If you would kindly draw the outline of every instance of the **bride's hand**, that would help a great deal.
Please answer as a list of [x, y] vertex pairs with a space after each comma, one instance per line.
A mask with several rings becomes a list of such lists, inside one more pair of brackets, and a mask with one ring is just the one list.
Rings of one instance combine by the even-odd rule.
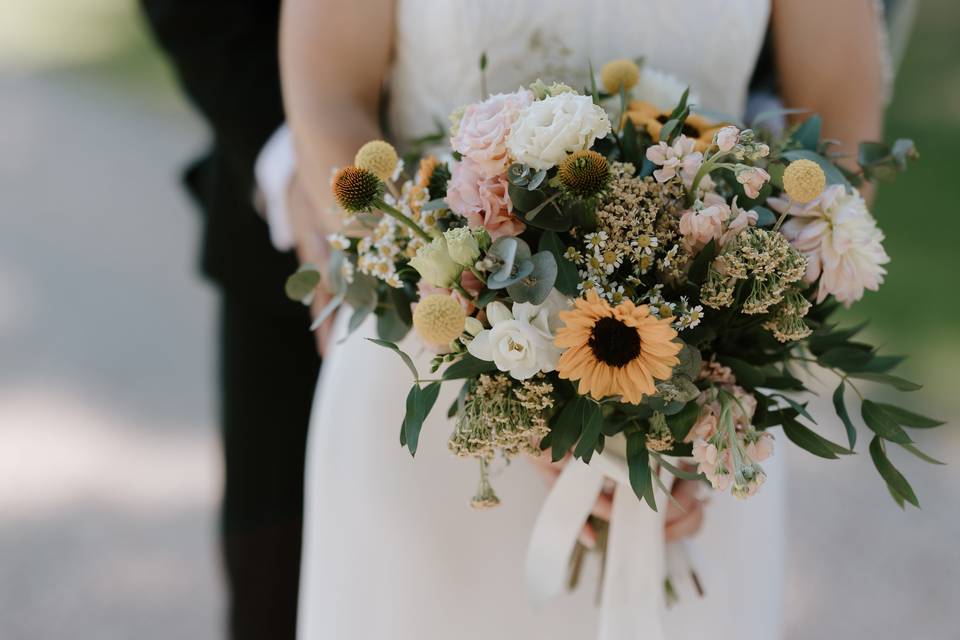
[[[701, 529], [704, 516], [704, 506], [702, 501], [698, 499], [699, 481], [675, 479], [671, 491], [676, 502], [668, 500], [665, 518], [665, 537], [668, 542], [675, 542], [694, 535]], [[553, 485], [563, 468], [571, 460], [569, 455], [559, 462], [554, 463], [550, 461], [549, 453], [545, 452], [536, 457], [530, 456], [530, 461], [543, 477], [549, 486]], [[599, 495], [590, 515], [609, 522], [612, 509], [612, 492], [605, 491]], [[580, 542], [591, 549], [596, 545], [597, 534], [588, 521], [581, 531]]]
[[[312, 203], [296, 172], [290, 180], [287, 197], [288, 208], [297, 256], [301, 264], [308, 263], [315, 265], [322, 272], [321, 282], [311, 306], [311, 317], [316, 318], [332, 299], [324, 284], [329, 281], [326, 271], [330, 256], [326, 233], [321, 223], [321, 216]], [[336, 314], [332, 314], [315, 332], [315, 339], [318, 353], [323, 356], [330, 338], [333, 320]]]

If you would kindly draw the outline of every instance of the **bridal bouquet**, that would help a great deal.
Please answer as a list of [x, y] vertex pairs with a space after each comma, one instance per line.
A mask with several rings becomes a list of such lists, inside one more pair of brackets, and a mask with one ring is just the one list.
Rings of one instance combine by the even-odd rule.
[[[472, 504], [481, 507], [498, 504], [486, 470], [492, 459], [550, 450], [555, 461], [571, 455], [587, 462], [607, 447], [625, 459], [633, 492], [655, 509], [654, 487], [663, 488], [659, 470], [708, 481], [714, 489], [748, 498], [764, 483], [763, 461], [773, 454], [775, 427], [795, 444], [824, 459], [852, 454], [858, 435], [846, 401], [851, 389], [871, 438], [869, 454], [896, 502], [919, 505], [913, 490], [887, 457], [891, 444], [934, 463], [914, 446], [908, 430], [935, 427], [939, 422], [891, 404], [868, 399], [861, 383], [878, 383], [905, 392], [920, 386], [889, 373], [903, 358], [883, 354], [855, 337], [862, 327], [840, 328], [829, 319], [839, 305], [848, 306], [882, 284], [888, 263], [883, 234], [856, 187], [902, 170], [915, 154], [911, 141], [862, 144], [855, 162], [838, 164], [815, 116], [777, 135], [763, 125], [778, 114], [761, 114], [750, 126], [695, 111], [692, 97], [675, 80], [625, 59], [607, 63], [589, 90], [541, 82], [465, 106], [451, 116], [448, 154], [421, 156], [412, 176], [387, 141], [368, 142], [332, 180], [332, 190], [345, 215], [344, 231], [329, 238], [334, 250], [326, 285], [336, 296], [317, 324], [343, 302], [352, 306], [351, 331], [374, 313], [379, 337], [370, 341], [397, 352], [413, 375], [399, 442], [415, 454], [422, 426], [445, 383], [462, 385], [449, 414], [454, 424], [448, 447], [455, 455], [479, 459], [482, 482]], [[807, 391], [799, 369], [818, 367], [836, 377], [833, 405], [847, 435], [841, 445], [812, 428], [816, 418], [790, 393]], [[320, 280], [320, 270], [307, 264], [287, 282], [289, 296], [308, 302]], [[397, 344], [411, 328], [435, 355], [428, 375]]]

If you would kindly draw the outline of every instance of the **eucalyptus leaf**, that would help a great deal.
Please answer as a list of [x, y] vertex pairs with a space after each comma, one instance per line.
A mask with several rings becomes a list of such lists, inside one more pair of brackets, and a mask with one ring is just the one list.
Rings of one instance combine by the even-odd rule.
[[845, 383], [842, 379], [832, 396], [832, 398], [835, 410], [838, 416], [841, 420], [846, 430], [849, 446], [851, 450], [855, 447], [857, 431], [850, 418], [844, 401]]
[[304, 264], [299, 267], [297, 271], [288, 277], [285, 284], [285, 293], [289, 299], [308, 305], [312, 302], [316, 288], [319, 284], [321, 280], [321, 273], [312, 265]]
[[923, 429], [930, 428], [934, 428], [945, 424], [945, 422], [927, 417], [890, 404], [882, 403], [875, 403], [880, 407], [898, 424], [906, 427]]
[[597, 406], [583, 396], [578, 396], [567, 403], [552, 424], [551, 433], [552, 461], [556, 462], [562, 459], [581, 435], [585, 420], [589, 411], [600, 410]]
[[332, 298], [329, 302], [314, 319], [310, 326], [310, 331], [315, 331], [344, 303], [344, 298], [343, 294], [338, 294]]
[[820, 138], [822, 121], [819, 115], [814, 114], [800, 125], [791, 136], [791, 140], [801, 145], [804, 149], [815, 152], [817, 150]]
[[539, 169], [530, 179], [530, 180], [526, 186], [527, 190], [531, 191], [537, 189], [543, 182], [547, 175], [547, 171], [544, 169]]
[[850, 372], [848, 377], [866, 380], [891, 386], [901, 391], [913, 391], [921, 389], [922, 385], [915, 383], [893, 375], [882, 373], [876, 373], [864, 371]]
[[406, 336], [412, 326], [404, 322], [393, 306], [377, 314], [377, 334], [380, 339], [396, 343], [400, 341]]
[[445, 380], [462, 379], [473, 378], [481, 374], [491, 372], [496, 370], [495, 362], [482, 360], [468, 353], [464, 355], [461, 359], [453, 363], [444, 370], [442, 377]]
[[412, 359], [410, 356], [400, 349], [398, 345], [390, 341], [373, 338], [367, 338], [367, 340], [382, 347], [387, 348], [397, 353], [413, 375], [415, 380], [419, 380], [420, 376]]
[[839, 346], [830, 349], [818, 356], [818, 362], [823, 366], [829, 368], [837, 368], [848, 372], [860, 370], [870, 362], [874, 356], [872, 352], [845, 346]]
[[864, 399], [861, 408], [861, 415], [866, 425], [879, 436], [887, 440], [900, 444], [910, 444], [912, 441], [908, 435], [897, 423], [893, 416], [886, 411], [882, 406], [868, 399]]
[[910, 444], [902, 444], [898, 445], [922, 460], [930, 464], [945, 466], [947, 464], [926, 454]]
[[627, 458], [629, 481], [634, 492], [641, 500], [646, 500], [649, 506], [656, 512], [657, 508], [653, 487], [652, 473], [649, 463], [649, 453], [646, 447], [644, 434], [639, 432], [632, 432], [627, 435]]
[[540, 304], [544, 302], [552, 290], [558, 275], [558, 266], [553, 254], [547, 251], [542, 251], [530, 257], [529, 264], [533, 265], [532, 271], [517, 281], [507, 286], [507, 291], [515, 302], [529, 302], [533, 304]]
[[853, 452], [821, 436], [793, 418], [786, 418], [782, 423], [782, 427], [786, 436], [795, 444], [813, 454], [826, 459], [835, 459], [840, 455], [847, 455]]
[[758, 217], [756, 224], [759, 227], [769, 227], [776, 223], [778, 217], [776, 214], [766, 207], [760, 206], [755, 206], [752, 210], [757, 213]]
[[738, 384], [750, 388], [754, 388], [762, 386], [766, 378], [765, 374], [757, 367], [737, 358], [728, 356], [720, 356], [719, 358], [722, 364], [730, 367], [736, 377]]
[[696, 423], [700, 412], [700, 406], [695, 402], [690, 401], [679, 412], [666, 417], [667, 424], [676, 442], [683, 442], [686, 438], [689, 432]]
[[437, 399], [440, 388], [440, 382], [433, 382], [422, 388], [417, 383], [413, 386], [408, 394], [406, 405], [406, 413], [403, 424], [404, 440], [411, 455], [415, 455], [422, 426], [432, 409]]
[[887, 457], [883, 443], [879, 436], [875, 436], [872, 440], [869, 449], [872, 460], [880, 475], [886, 482], [892, 494], [899, 497], [913, 505], [919, 508], [919, 502], [911, 486], [901, 473], [894, 467]]
[[651, 453], [651, 456], [662, 466], [674, 476], [681, 479], [695, 481], [701, 481], [705, 480], [705, 476], [703, 474], [691, 471], [687, 471], [672, 464], [660, 455], [655, 453]]
[[604, 420], [601, 411], [598, 409], [593, 411], [589, 411], [585, 418], [585, 422], [578, 442], [574, 450], [573, 454], [576, 458], [581, 459], [586, 463], [589, 463], [595, 450], [599, 443], [601, 436], [601, 426]]

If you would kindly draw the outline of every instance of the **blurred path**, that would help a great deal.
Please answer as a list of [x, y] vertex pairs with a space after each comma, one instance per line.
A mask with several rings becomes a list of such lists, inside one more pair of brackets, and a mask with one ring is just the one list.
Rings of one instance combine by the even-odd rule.
[[156, 108], [88, 81], [63, 75], [7, 73], [0, 77], [0, 437], [0, 634], [4, 640], [35, 640], [70, 637], [106, 639], [216, 638], [219, 634], [221, 608], [214, 540], [219, 464], [213, 420], [213, 295], [194, 275], [197, 218], [179, 191], [173, 171], [202, 139], [198, 124], [182, 109]]

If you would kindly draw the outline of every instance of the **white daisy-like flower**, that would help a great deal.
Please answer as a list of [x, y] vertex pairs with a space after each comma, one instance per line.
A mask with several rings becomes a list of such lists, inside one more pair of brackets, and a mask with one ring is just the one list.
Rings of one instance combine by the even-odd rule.
[[589, 233], [584, 236], [584, 238], [587, 248], [595, 251], [605, 247], [609, 236], [606, 231], [599, 231], [597, 232]]
[[349, 239], [344, 235], [340, 233], [335, 233], [328, 236], [328, 242], [333, 249], [343, 251], [348, 249], [350, 245]]

